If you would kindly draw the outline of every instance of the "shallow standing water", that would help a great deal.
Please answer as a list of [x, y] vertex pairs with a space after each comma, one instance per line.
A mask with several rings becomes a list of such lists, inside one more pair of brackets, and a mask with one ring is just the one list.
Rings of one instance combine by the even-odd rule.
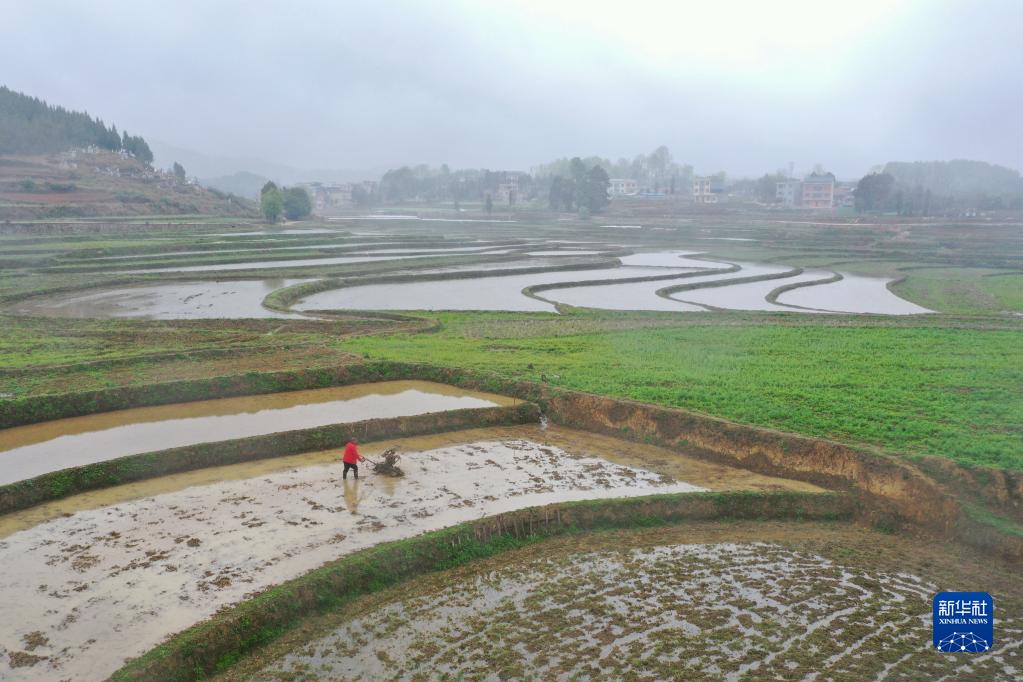
[[[544, 298], [573, 306], [617, 310], [672, 311], [705, 311], [704, 306], [684, 300], [685, 295], [698, 291], [719, 292], [733, 287], [729, 286], [675, 293], [670, 299], [656, 295], [657, 290], [676, 285], [715, 281], [721, 281], [785, 271], [785, 267], [739, 263], [741, 269], [733, 273], [694, 276], [670, 280], [660, 280], [622, 284], [611, 284], [565, 288], [538, 292]], [[673, 272], [663, 267], [649, 267], [650, 274], [656, 275]], [[724, 267], [730, 263], [718, 263], [709, 265]], [[645, 254], [659, 257], [664, 254]], [[691, 269], [687, 272], [700, 272]]]
[[934, 312], [900, 298], [891, 292], [886, 286], [893, 280], [881, 277], [869, 277], [841, 272], [843, 279], [834, 283], [809, 286], [796, 289], [784, 293], [777, 299], [779, 303], [834, 312], [865, 313], [896, 315], [918, 314]]
[[140, 274], [166, 272], [193, 272], [261, 269], [305, 267], [373, 262], [394, 261], [421, 257], [413, 255], [366, 256], [321, 257], [317, 258], [263, 261], [187, 266], [172, 266], [118, 271], [124, 274]]
[[29, 667], [0, 669], [6, 680], [101, 679], [121, 665], [126, 657], [138, 655], [172, 634], [257, 591], [299, 575], [327, 561], [381, 542], [404, 538], [489, 514], [559, 501], [697, 491], [701, 488], [646, 470], [564, 451], [556, 446], [525, 439], [477, 441], [406, 454], [400, 463], [407, 476], [398, 480], [374, 475], [364, 468], [361, 481], [342, 481], [338, 463], [268, 472], [249, 479], [201, 485], [56, 518], [0, 540], [0, 599], [5, 611], [0, 623], [0, 652], [17, 652], [41, 640], [31, 653], [41, 658]]
[[262, 307], [262, 301], [268, 294], [277, 289], [314, 280], [304, 279], [266, 279], [260, 280], [205, 281], [144, 285], [112, 289], [101, 289], [28, 299], [14, 306], [13, 310], [18, 314], [51, 317], [82, 318], [196, 319], [277, 318], [304, 318], [301, 314], [279, 312]]
[[376, 418], [406, 416], [458, 409], [488, 407], [516, 402], [502, 396], [469, 391], [430, 382], [397, 381], [221, 399], [115, 411], [52, 421], [0, 430], [0, 485], [67, 468], [142, 453], [183, 446]]
[[[796, 276], [686, 291], [673, 294], [671, 298], [691, 303], [735, 310], [785, 311], [792, 312], [792, 308], [771, 303], [766, 298], [772, 291], [781, 286], [798, 282], [814, 281], [828, 278], [832, 273], [825, 271], [808, 270]], [[744, 266], [737, 276], [744, 276], [779, 273], [791, 269], [783, 266]]]
[[357, 286], [321, 292], [303, 300], [293, 307], [298, 310], [359, 309], [369, 310], [492, 310], [557, 312], [552, 304], [525, 296], [521, 291], [528, 286], [546, 283], [639, 277], [671, 273], [667, 268], [619, 267], [598, 269], [544, 272], [529, 274]]

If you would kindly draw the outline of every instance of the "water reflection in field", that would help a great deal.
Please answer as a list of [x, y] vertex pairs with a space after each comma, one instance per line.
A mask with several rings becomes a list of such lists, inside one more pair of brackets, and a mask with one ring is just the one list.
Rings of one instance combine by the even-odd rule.
[[487, 407], [508, 403], [509, 399], [426, 382], [398, 381], [212, 400], [124, 410], [51, 421], [0, 430], [0, 485], [62, 469], [134, 454], [200, 443], [225, 440], [374, 418], [396, 417], [457, 409]]
[[844, 279], [833, 283], [799, 288], [784, 293], [778, 298], [778, 302], [788, 305], [836, 312], [867, 313], [894, 315], [902, 315], [928, 313], [932, 311], [900, 298], [891, 292], [886, 286], [893, 280], [880, 277], [870, 277], [846, 273], [842, 273]]

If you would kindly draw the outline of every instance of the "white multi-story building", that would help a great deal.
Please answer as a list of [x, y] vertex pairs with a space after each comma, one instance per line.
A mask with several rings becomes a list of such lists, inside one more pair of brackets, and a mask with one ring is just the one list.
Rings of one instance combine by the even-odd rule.
[[632, 196], [638, 194], [639, 190], [638, 182], [634, 179], [612, 178], [609, 182], [609, 188], [608, 193], [610, 197], [619, 196]]
[[718, 199], [718, 195], [712, 191], [712, 178], [697, 176], [693, 178], [692, 195], [694, 203], [701, 204], [710, 204], [717, 203]]
[[792, 179], [789, 179], [777, 182], [776, 191], [776, 199], [786, 207], [796, 207], [799, 201], [801, 184], [798, 180]]
[[835, 176], [831, 173], [814, 173], [807, 176], [802, 181], [789, 179], [777, 182], [776, 189], [776, 198], [783, 206], [791, 208], [828, 209], [835, 207]]

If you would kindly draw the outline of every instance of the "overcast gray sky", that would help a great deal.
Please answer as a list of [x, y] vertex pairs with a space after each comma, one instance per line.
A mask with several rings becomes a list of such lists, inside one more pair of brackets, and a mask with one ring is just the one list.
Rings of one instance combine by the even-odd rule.
[[265, 159], [301, 167], [375, 169], [408, 163], [524, 169], [556, 157], [593, 154], [629, 157], [667, 143], [678, 161], [694, 164], [697, 171], [755, 175], [793, 163], [801, 171], [819, 162], [844, 177], [855, 177], [888, 160], [972, 158], [1023, 168], [1023, 0], [898, 0], [727, 2], [556, 0], [376, 2], [164, 0], [4, 0], [0, 28], [0, 83], [55, 103], [86, 110], [133, 133], [214, 156]]

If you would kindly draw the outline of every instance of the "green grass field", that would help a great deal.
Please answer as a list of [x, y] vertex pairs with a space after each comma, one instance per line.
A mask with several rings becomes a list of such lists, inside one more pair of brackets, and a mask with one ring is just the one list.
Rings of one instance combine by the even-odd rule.
[[572, 319], [557, 322], [563, 335], [551, 335], [549, 320], [522, 315], [444, 314], [442, 331], [432, 334], [363, 337], [344, 343], [344, 347], [377, 359], [411, 360], [494, 371], [508, 376], [539, 380], [543, 374], [553, 385], [700, 411], [742, 422], [878, 446], [907, 455], [940, 455], [965, 463], [1023, 469], [1023, 339], [1017, 330], [923, 327], [820, 325], [811, 321], [783, 326], [734, 324], [732, 319], [676, 327], [571, 332]]

